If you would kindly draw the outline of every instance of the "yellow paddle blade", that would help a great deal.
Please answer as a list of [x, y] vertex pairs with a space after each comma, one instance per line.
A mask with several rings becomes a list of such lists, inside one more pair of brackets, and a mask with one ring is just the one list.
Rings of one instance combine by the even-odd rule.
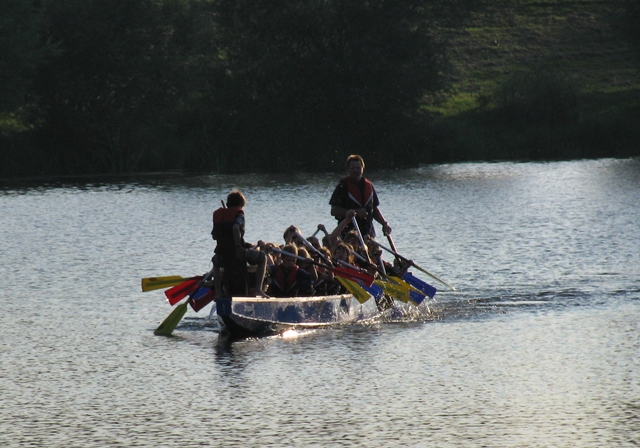
[[189, 302], [188, 300], [183, 303], [177, 306], [172, 312], [160, 325], [154, 332], [155, 335], [166, 336], [170, 336], [179, 323], [187, 311], [187, 307]]
[[392, 281], [375, 280], [375, 284], [382, 288], [386, 294], [395, 299], [407, 303], [409, 300], [409, 287]]
[[424, 292], [410, 284], [401, 278], [400, 277], [392, 276], [387, 277], [393, 282], [397, 284], [402, 286], [402, 288], [407, 288], [407, 290], [413, 291], [425, 296], [427, 295]]
[[410, 284], [400, 277], [394, 276], [385, 275], [383, 280], [400, 285], [403, 289], [405, 288], [419, 293], [425, 296], [424, 292]]
[[[424, 292], [410, 284], [403, 279], [399, 277], [393, 276], [387, 276], [387, 280], [389, 280], [389, 283], [395, 284], [403, 291], [403, 297], [408, 297], [408, 301], [417, 306], [420, 304], [413, 300], [414, 299], [410, 293], [412, 291], [422, 296], [420, 303], [421, 303], [426, 295]], [[404, 294], [406, 288], [406, 296]]]
[[177, 285], [181, 283], [185, 280], [182, 276], [163, 276], [165, 277], [160, 277], [142, 278], [141, 283], [142, 291], [145, 292], [160, 289], [166, 288]]
[[335, 277], [361, 304], [366, 302], [371, 297], [368, 292], [367, 292], [361, 287], [356, 283], [350, 280], [340, 277]]

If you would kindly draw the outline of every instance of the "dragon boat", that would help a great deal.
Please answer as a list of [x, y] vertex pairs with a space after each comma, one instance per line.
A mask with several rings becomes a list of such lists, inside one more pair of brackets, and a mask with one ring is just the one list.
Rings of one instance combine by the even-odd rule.
[[[349, 293], [340, 295], [274, 298], [250, 297], [216, 298], [213, 290], [207, 284], [215, 269], [204, 275], [187, 278], [177, 276], [142, 278], [142, 292], [172, 287], [164, 292], [169, 304], [173, 306], [188, 296], [187, 300], [176, 307], [153, 333], [157, 335], [170, 336], [186, 312], [189, 304], [196, 312], [215, 300], [216, 313], [221, 332], [242, 337], [274, 335], [292, 329], [315, 329], [348, 324], [372, 322], [397, 309], [394, 303], [397, 300], [417, 306], [427, 297], [433, 298], [437, 289], [407, 272], [400, 277], [385, 275], [379, 279], [368, 273], [334, 266], [325, 266], [333, 271], [337, 279]], [[454, 288], [393, 250], [379, 245], [454, 291]]]
[[216, 304], [216, 313], [221, 332], [234, 336], [242, 337], [265, 336], [283, 333], [288, 330], [316, 329], [358, 323], [364, 324], [373, 322], [382, 317], [390, 307], [382, 301], [370, 300], [361, 304], [351, 293], [342, 295], [281, 298], [238, 297], [231, 299], [217, 299]]

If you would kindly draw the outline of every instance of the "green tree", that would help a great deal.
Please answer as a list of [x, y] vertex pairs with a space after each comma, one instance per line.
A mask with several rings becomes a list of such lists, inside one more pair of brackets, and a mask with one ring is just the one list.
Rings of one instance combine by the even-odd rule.
[[31, 3], [23, 0], [0, 0], [0, 86], [0, 113], [14, 112], [25, 105], [34, 74], [45, 53], [40, 43], [39, 33], [40, 13]]
[[406, 161], [425, 144], [418, 108], [424, 93], [440, 87], [443, 60], [441, 48], [432, 34], [428, 7], [432, 2], [421, 0], [381, 0], [370, 2], [355, 2], [348, 0], [323, 0], [276, 2], [269, 0], [220, 0], [211, 3], [220, 31], [228, 77], [221, 85], [234, 96], [214, 95], [206, 100], [218, 101], [223, 98], [229, 101], [225, 106], [231, 126], [226, 128], [227, 140], [235, 142], [234, 159], [239, 167], [250, 165], [271, 169], [310, 168], [327, 165], [327, 161], [341, 160], [346, 152], [361, 152], [373, 163], [385, 164]]
[[620, 30], [622, 31], [635, 50], [637, 56], [640, 57], [640, 3], [636, 0], [621, 0], [621, 13], [618, 21]]
[[95, 171], [118, 173], [132, 171], [143, 164], [152, 166], [157, 144], [161, 144], [164, 130], [170, 130], [175, 121], [171, 111], [178, 102], [178, 91], [181, 80], [179, 47], [175, 42], [177, 33], [173, 22], [179, 22], [182, 15], [184, 2], [177, 0], [52, 0], [45, 3], [45, 37], [59, 45], [60, 54], [42, 66], [36, 79], [41, 117], [45, 123], [43, 134], [56, 145], [58, 169], [64, 172], [78, 172]]

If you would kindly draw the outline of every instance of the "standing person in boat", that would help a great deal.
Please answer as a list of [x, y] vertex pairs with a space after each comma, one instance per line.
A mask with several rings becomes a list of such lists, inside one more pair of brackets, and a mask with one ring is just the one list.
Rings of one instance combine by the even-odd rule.
[[212, 236], [217, 242], [213, 259], [214, 267], [214, 280], [216, 297], [223, 297], [222, 286], [222, 281], [220, 269], [224, 268], [226, 278], [228, 286], [228, 293], [232, 296], [248, 296], [248, 291], [246, 279], [247, 275], [247, 264], [256, 265], [256, 278], [255, 291], [257, 296], [268, 297], [264, 291], [263, 286], [266, 269], [266, 257], [265, 253], [251, 248], [252, 246], [244, 241], [245, 225], [245, 217], [243, 208], [246, 204], [246, 200], [243, 194], [237, 190], [233, 190], [228, 196], [226, 204], [214, 211]]
[[[392, 229], [380, 210], [378, 196], [372, 183], [363, 176], [365, 165], [363, 158], [358, 155], [350, 155], [347, 159], [346, 169], [348, 175], [340, 180], [333, 193], [329, 202], [331, 206], [331, 214], [340, 222], [346, 217], [349, 210], [355, 210], [357, 223], [363, 236], [376, 236], [373, 224], [374, 219], [381, 224], [385, 235], [390, 234]], [[343, 229], [343, 234], [353, 229], [352, 223]]]

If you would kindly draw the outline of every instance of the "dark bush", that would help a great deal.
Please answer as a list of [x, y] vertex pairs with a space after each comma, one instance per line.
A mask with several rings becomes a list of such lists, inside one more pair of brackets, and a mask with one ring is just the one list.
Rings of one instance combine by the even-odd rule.
[[491, 100], [496, 107], [500, 117], [509, 121], [519, 121], [537, 124], [544, 124], [552, 126], [569, 124], [577, 120], [577, 104], [578, 92], [567, 77], [560, 73], [548, 68], [538, 68], [532, 70], [515, 73], [504, 81], [494, 93]]

